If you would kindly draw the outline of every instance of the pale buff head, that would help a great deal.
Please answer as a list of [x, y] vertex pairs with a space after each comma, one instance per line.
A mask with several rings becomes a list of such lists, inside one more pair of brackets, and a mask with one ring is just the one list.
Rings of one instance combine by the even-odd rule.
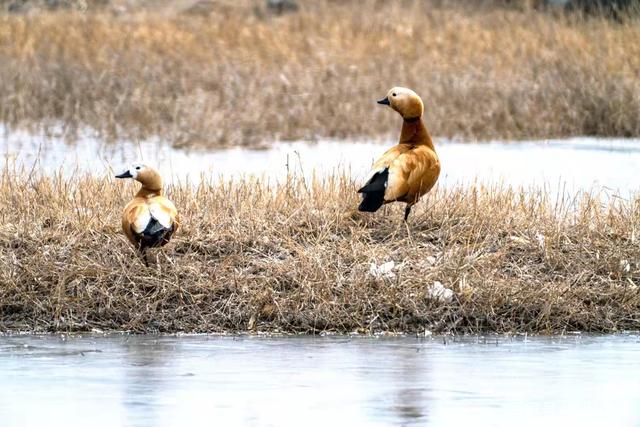
[[129, 168], [129, 169], [118, 175], [116, 175], [116, 178], [131, 178], [141, 183], [143, 188], [153, 191], [158, 191], [162, 190], [163, 182], [162, 184], [162, 179], [158, 171], [154, 168], [141, 163], [134, 163]]
[[393, 87], [388, 93], [386, 97], [381, 100], [377, 101], [379, 104], [388, 105], [400, 114], [404, 119], [409, 120], [417, 119], [421, 117], [424, 111], [424, 106], [421, 99], [413, 90], [402, 87]]

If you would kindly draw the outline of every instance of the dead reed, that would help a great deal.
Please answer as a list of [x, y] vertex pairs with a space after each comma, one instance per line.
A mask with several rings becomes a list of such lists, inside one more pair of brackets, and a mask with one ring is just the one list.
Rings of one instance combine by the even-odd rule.
[[[146, 269], [119, 230], [119, 214], [136, 186], [87, 176], [43, 178], [5, 170], [0, 178], [0, 331], [18, 330], [41, 331], [125, 330], [140, 332], [219, 332], [228, 331], [303, 332], [420, 332], [425, 331], [469, 333], [561, 332], [570, 331], [608, 332], [640, 328], [640, 199], [604, 205], [589, 194], [554, 201], [542, 192], [530, 194], [503, 188], [475, 188], [440, 191], [418, 205], [408, 231], [401, 221], [401, 207], [389, 207], [375, 215], [353, 215], [348, 212], [356, 205], [355, 183], [340, 175], [321, 182], [294, 180], [273, 188], [252, 180], [236, 183], [201, 183], [198, 187], [174, 186], [168, 190], [183, 216], [182, 229], [165, 251], [158, 253], [157, 265]], [[396, 264], [386, 272], [370, 267], [392, 261]], [[436, 281], [453, 294], [437, 293]]]
[[392, 85], [405, 85], [416, 89], [427, 103], [426, 119], [434, 135], [483, 139], [557, 137], [573, 135], [640, 136], [640, 25], [597, 18], [562, 17], [531, 11], [437, 1], [382, 2], [371, 0], [347, 2], [302, 1], [299, 12], [278, 17], [255, 12], [252, 2], [216, 2], [210, 15], [203, 16], [155, 11], [122, 14], [65, 12], [0, 16], [0, 120], [13, 126], [45, 126], [62, 123], [69, 130], [88, 125], [113, 138], [158, 135], [176, 145], [226, 146], [259, 144], [273, 139], [387, 137], [396, 126], [396, 117], [373, 103]]

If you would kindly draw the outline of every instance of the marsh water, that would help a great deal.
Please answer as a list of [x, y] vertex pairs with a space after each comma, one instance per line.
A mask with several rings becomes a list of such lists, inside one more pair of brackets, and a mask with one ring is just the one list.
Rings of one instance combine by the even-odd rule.
[[556, 337], [425, 337], [263, 337], [235, 336], [17, 335], [0, 337], [0, 425], [5, 426], [194, 426], [234, 425], [311, 426], [343, 425], [512, 426], [569, 425], [592, 426], [640, 426], [640, 336], [631, 334], [599, 337], [575, 335]]
[[[87, 172], [100, 176], [123, 170], [130, 163], [140, 159], [158, 166], [168, 182], [177, 181], [199, 183], [202, 177], [214, 181], [221, 178], [227, 180], [252, 175], [274, 182], [282, 181], [289, 175], [303, 176], [307, 179], [335, 173], [347, 173], [358, 181], [366, 176], [373, 161], [392, 145], [393, 141], [336, 141], [328, 140], [272, 143], [265, 149], [236, 148], [213, 150], [193, 150], [174, 148], [158, 140], [106, 142], [88, 131], [80, 134], [70, 143], [61, 134], [37, 132], [12, 132], [0, 127], [0, 152], [11, 164], [46, 173], [62, 173], [66, 175]], [[536, 141], [501, 141], [478, 143], [458, 142], [435, 138], [435, 143], [442, 162], [442, 171], [438, 186], [447, 187], [466, 185], [507, 186], [528, 189], [541, 189], [556, 194], [560, 192], [570, 195], [581, 192], [628, 198], [640, 189], [640, 180], [637, 172], [640, 167], [640, 139], [620, 139], [578, 138]]]

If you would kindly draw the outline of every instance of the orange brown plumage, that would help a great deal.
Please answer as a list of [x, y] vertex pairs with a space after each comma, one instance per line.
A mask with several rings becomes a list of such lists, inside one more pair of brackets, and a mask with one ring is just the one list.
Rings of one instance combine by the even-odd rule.
[[363, 199], [359, 207], [360, 211], [375, 212], [384, 204], [398, 201], [406, 203], [405, 220], [408, 218], [411, 208], [425, 194], [433, 188], [439, 176], [440, 170], [440, 162], [427, 129], [422, 119], [424, 109], [422, 101], [418, 95], [410, 89], [396, 87], [391, 89], [386, 97], [377, 103], [388, 105], [400, 114], [403, 118], [403, 123], [399, 143], [387, 151], [373, 164], [370, 178], [358, 192], [363, 194]]
[[179, 227], [179, 216], [173, 203], [163, 195], [162, 178], [156, 170], [143, 164], [134, 164], [126, 171], [116, 176], [118, 178], [132, 178], [143, 184], [136, 195], [124, 208], [122, 218], [122, 228], [129, 241], [143, 254], [146, 263], [146, 249], [164, 246], [168, 242]]

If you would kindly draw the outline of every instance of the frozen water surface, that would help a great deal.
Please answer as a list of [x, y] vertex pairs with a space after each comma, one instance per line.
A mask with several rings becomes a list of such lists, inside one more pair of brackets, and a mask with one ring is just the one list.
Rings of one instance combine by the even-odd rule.
[[173, 336], [83, 336], [28, 335], [0, 337], [0, 423], [3, 427], [24, 426], [235, 426], [332, 426], [351, 425], [374, 426], [464, 426], [640, 426], [640, 339], [637, 335], [509, 338], [502, 337], [430, 338], [267, 337]]

